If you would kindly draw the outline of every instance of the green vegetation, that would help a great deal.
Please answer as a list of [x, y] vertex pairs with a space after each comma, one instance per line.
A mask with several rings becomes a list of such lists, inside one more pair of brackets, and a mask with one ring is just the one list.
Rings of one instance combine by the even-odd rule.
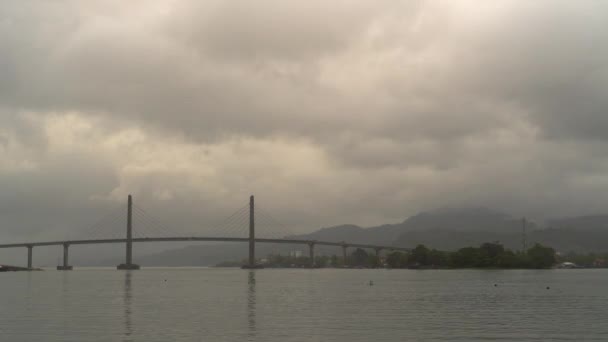
[[[302, 268], [310, 266], [310, 258], [305, 256], [293, 257], [295, 256], [286, 256], [278, 254], [272, 254], [267, 256], [266, 261], [264, 265], [267, 267], [285, 267], [287, 268], [291, 267]], [[338, 265], [331, 262], [337, 262], [337, 257], [322, 256], [318, 256], [314, 258], [316, 267], [324, 267], [335, 266]]]
[[[455, 268], [465, 268], [538, 269], [549, 268], [555, 265], [558, 260], [554, 249], [537, 243], [525, 252], [513, 252], [497, 242], [493, 243], [484, 243], [479, 247], [466, 247], [453, 252], [441, 251], [434, 249], [430, 249], [423, 245], [419, 245], [409, 252], [391, 252], [382, 257], [378, 257], [375, 253], [359, 248], [355, 249], [345, 260], [335, 255], [315, 257], [315, 267], [329, 267], [372, 268], [382, 267], [395, 268], [438, 268], [442, 269]], [[266, 267], [291, 268], [306, 268], [311, 266], [310, 258], [306, 256], [286, 256], [279, 254], [272, 254], [260, 262]], [[245, 264], [245, 260], [239, 263], [224, 263], [217, 265], [227, 267]], [[580, 262], [581, 265], [586, 265], [586, 262]], [[594, 262], [599, 258], [593, 257]], [[587, 257], [590, 261], [592, 256]]]
[[393, 252], [388, 255], [386, 259], [387, 265], [392, 268], [530, 268], [539, 269], [552, 267], [556, 262], [555, 251], [551, 248], [536, 244], [524, 253], [520, 252], [516, 253], [510, 250], [504, 248], [504, 246], [498, 243], [484, 243], [479, 248], [471, 247], [462, 248], [454, 252], [447, 252], [430, 249], [423, 245], [419, 245], [409, 253]]

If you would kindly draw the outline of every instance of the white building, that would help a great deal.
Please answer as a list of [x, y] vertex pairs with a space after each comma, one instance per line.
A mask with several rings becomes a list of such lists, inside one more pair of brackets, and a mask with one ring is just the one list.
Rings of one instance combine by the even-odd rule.
[[294, 257], [297, 258], [302, 256], [302, 251], [290, 251], [289, 254], [290, 257]]

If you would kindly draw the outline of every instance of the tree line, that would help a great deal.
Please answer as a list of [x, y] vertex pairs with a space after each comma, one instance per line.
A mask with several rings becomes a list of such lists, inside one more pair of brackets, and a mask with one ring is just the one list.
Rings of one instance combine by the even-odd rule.
[[430, 249], [423, 245], [419, 245], [409, 253], [395, 252], [389, 253], [386, 258], [386, 263], [388, 267], [395, 268], [507, 268], [521, 268], [540, 269], [552, 267], [557, 262], [555, 250], [537, 243], [532, 247], [525, 251], [513, 252], [497, 242], [492, 243], [485, 243], [478, 247], [466, 247], [453, 252], [441, 251], [434, 249]]
[[[423, 245], [419, 245], [409, 252], [400, 252], [396, 251], [388, 253], [384, 259], [374, 253], [370, 253], [360, 248], [355, 249], [345, 260], [335, 255], [329, 256], [315, 256], [315, 267], [347, 267], [370, 268], [382, 267], [395, 268], [503, 268], [524, 268], [539, 269], [552, 267], [557, 261], [556, 254], [553, 248], [547, 247], [540, 244], [536, 244], [525, 251], [515, 252], [506, 248], [498, 242], [485, 243], [478, 247], [466, 247], [453, 252], [431, 249]], [[269, 267], [310, 267], [310, 258], [306, 256], [293, 257], [276, 254], [271, 254], [266, 259], [265, 265]]]

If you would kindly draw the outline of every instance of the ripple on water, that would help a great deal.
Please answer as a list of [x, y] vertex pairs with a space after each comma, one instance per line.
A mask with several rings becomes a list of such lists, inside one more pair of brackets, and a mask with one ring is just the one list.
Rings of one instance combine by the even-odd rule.
[[131, 272], [97, 269], [62, 272], [0, 273], [0, 341], [270, 341], [549, 341], [608, 341], [608, 325], [604, 318], [608, 313], [608, 295], [604, 289], [608, 283], [608, 270], [503, 271], [315, 270], [165, 269], [159, 268]]

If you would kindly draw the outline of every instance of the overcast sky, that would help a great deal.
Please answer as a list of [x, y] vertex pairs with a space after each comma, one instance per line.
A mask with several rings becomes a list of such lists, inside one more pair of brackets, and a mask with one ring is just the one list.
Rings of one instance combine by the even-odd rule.
[[579, 0], [513, 1], [283, 0], [131, 1], [2, 0], [0, 7], [0, 240], [35, 240], [63, 237], [94, 223], [133, 194], [138, 205], [178, 230], [200, 230], [245, 205], [250, 194], [279, 221], [301, 232], [342, 223], [369, 225], [400, 221], [420, 211], [443, 207], [485, 206], [513, 214], [540, 218], [608, 212], [608, 2]]

